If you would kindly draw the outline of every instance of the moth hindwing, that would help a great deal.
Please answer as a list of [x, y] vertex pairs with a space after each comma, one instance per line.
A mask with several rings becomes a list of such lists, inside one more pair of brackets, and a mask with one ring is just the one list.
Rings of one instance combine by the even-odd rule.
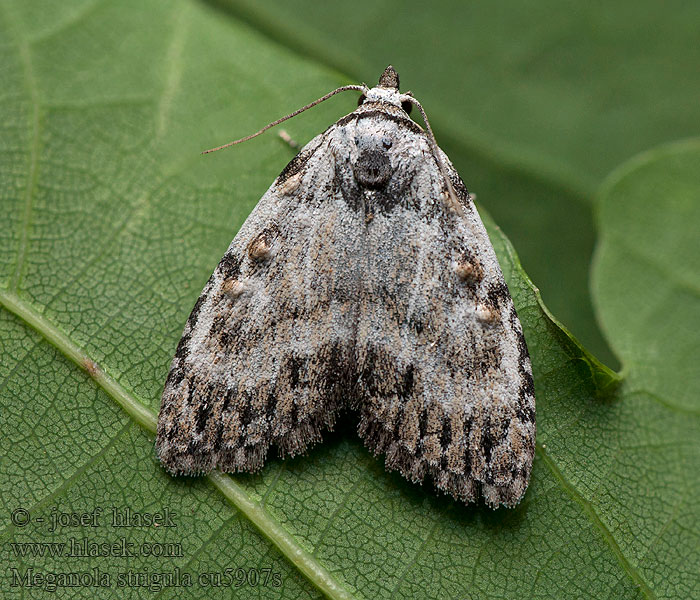
[[363, 88], [359, 107], [309, 142], [281, 173], [248, 217], [204, 288], [188, 320], [166, 380], [158, 424], [156, 451], [163, 465], [172, 474], [202, 474], [217, 467], [226, 472], [259, 471], [273, 445], [282, 456], [302, 453], [333, 427], [340, 409], [349, 408], [359, 412], [359, 434], [374, 455], [384, 454], [386, 467], [416, 483], [429, 478], [439, 490], [467, 503], [481, 496], [489, 506], [515, 506], [527, 489], [535, 447], [535, 402], [530, 360], [518, 317], [488, 236], [465, 187], [446, 155], [437, 146], [426, 118], [426, 132], [408, 116], [401, 104], [421, 104], [399, 91], [397, 73], [389, 66], [374, 89]]

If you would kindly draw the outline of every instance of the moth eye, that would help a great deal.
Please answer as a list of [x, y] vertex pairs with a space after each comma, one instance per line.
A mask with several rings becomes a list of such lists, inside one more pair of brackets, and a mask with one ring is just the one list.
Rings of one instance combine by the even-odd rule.
[[410, 114], [412, 109], [413, 105], [411, 102], [405, 101], [401, 104], [402, 109], [408, 114]]
[[358, 99], [358, 106], [362, 105], [366, 99], [366, 98], [365, 94], [362, 94]]
[[392, 141], [386, 137], [382, 139], [382, 144], [385, 149], [387, 149], [391, 148], [392, 144]]

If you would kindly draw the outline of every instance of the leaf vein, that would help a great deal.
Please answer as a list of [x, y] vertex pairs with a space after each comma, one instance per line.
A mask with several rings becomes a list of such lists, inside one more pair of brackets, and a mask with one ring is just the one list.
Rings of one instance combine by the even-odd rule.
[[3, 5], [9, 20], [13, 22], [13, 28], [20, 32], [21, 38], [17, 40], [17, 46], [25, 78], [25, 82], [31, 105], [31, 136], [29, 161], [26, 186], [24, 197], [24, 211], [20, 226], [16, 266], [9, 285], [10, 289], [18, 290], [28, 251], [28, 240], [31, 228], [31, 223], [34, 195], [38, 180], [38, 172], [40, 136], [40, 117], [38, 88], [30, 48], [23, 31], [19, 25], [19, 20], [14, 17], [4, 3]]
[[414, 554], [413, 558], [409, 561], [398, 577], [396, 584], [392, 590], [389, 598], [394, 598], [400, 586], [405, 580], [405, 578], [411, 569], [421, 556], [427, 546], [429, 541], [431, 541], [439, 523], [439, 519], [435, 519], [425, 538], [424, 538]]
[[591, 503], [578, 492], [567, 480], [551, 458], [538, 443], [536, 450], [546, 465], [559, 484], [571, 497], [576, 502], [580, 505], [591, 521], [593, 525], [597, 528], [617, 559], [622, 568], [639, 589], [646, 598], [655, 599], [656, 595], [637, 571], [630, 563], [624, 555], [611, 532], [596, 513], [594, 508]]
[[[63, 480], [63, 482], [51, 492], [33, 505], [26, 508], [30, 514], [35, 512], [48, 504], [55, 498], [70, 488], [87, 469], [103, 457], [123, 436], [133, 424], [131, 421], [127, 421], [123, 427], [110, 439], [105, 443], [103, 447], [73, 472], [71, 476]], [[10, 534], [15, 527], [13, 524], [0, 530], [0, 536], [4, 537], [6, 533]]]
[[188, 3], [179, 3], [180, 9], [176, 17], [172, 32], [172, 38], [166, 52], [165, 63], [167, 70], [165, 84], [157, 110], [156, 139], [160, 139], [165, 132], [167, 127], [168, 117], [175, 94], [180, 84], [183, 65], [182, 57], [184, 44], [187, 34], [189, 20], [186, 18], [190, 8]]
[[330, 516], [323, 530], [316, 541], [312, 555], [315, 557], [321, 543], [325, 537], [336, 517], [342, 509], [346, 507], [351, 494], [355, 491], [364, 478], [362, 475], [355, 482], [345, 495], [343, 499]]

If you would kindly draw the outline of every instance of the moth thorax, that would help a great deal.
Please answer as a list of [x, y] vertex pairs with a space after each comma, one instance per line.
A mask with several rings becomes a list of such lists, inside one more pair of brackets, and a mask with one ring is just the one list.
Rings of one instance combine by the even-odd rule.
[[382, 149], [375, 149], [371, 148], [362, 150], [359, 156], [353, 165], [353, 176], [360, 186], [371, 189], [379, 188], [385, 185], [391, 177], [393, 170], [388, 153]]

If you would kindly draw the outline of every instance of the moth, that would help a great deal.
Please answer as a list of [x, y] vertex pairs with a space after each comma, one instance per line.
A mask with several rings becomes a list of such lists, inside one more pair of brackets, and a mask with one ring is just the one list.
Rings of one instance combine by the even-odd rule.
[[[410, 93], [400, 94], [398, 73], [389, 65], [375, 87], [344, 86], [232, 145], [250, 138], [343, 90], [360, 91], [359, 107], [311, 140], [281, 172], [242, 226], [204, 288], [189, 317], [165, 382], [157, 430], [156, 452], [164, 468], [173, 475], [204, 474], [217, 467], [225, 472], [253, 472], [261, 469], [272, 446], [283, 456], [303, 453], [333, 427], [344, 409], [358, 411], [360, 436], [375, 455], [384, 455], [387, 470], [396, 470], [413, 483], [430, 479], [437, 489], [467, 503], [481, 499], [491, 507], [516, 505], [524, 495], [529, 481], [535, 446], [535, 401], [531, 365], [521, 325], [492, 246], [465, 185], [435, 139], [422, 106]], [[421, 111], [425, 130], [408, 116], [413, 105]]]

